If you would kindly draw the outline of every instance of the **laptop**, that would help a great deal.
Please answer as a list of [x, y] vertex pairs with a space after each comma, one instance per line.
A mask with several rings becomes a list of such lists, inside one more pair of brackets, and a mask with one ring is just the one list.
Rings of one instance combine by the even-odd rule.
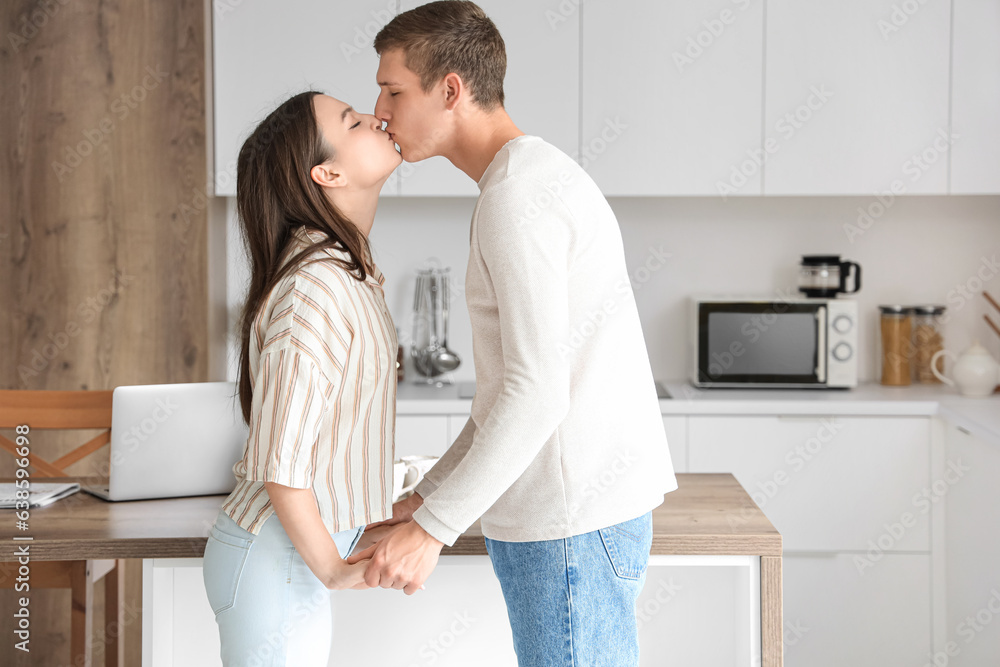
[[234, 381], [197, 383], [121, 386], [113, 391], [110, 461], [107, 484], [81, 483], [82, 490], [109, 501], [116, 501], [227, 494], [235, 488], [234, 464], [242, 458], [249, 430], [244, 423]]

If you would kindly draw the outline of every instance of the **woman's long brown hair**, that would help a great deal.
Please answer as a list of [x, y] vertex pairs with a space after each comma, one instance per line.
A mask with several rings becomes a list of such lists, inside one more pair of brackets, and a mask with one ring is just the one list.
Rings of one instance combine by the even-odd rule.
[[[312, 100], [319, 92], [307, 91], [291, 97], [265, 118], [243, 144], [237, 160], [237, 209], [244, 245], [250, 261], [251, 278], [239, 325], [241, 340], [238, 388], [244, 422], [250, 423], [252, 396], [250, 372], [250, 344], [256, 317], [276, 284], [296, 269], [319, 259], [302, 262], [306, 257], [323, 248], [340, 248], [350, 254], [351, 262], [324, 256], [324, 260], [338, 263], [359, 280], [364, 281], [369, 271], [365, 259], [370, 256], [367, 237], [349, 220], [337, 210], [318, 184], [309, 177], [311, 168], [333, 157], [335, 150], [322, 136], [315, 118]], [[326, 238], [309, 244], [282, 267], [282, 262], [291, 248], [292, 233], [299, 227], [322, 232]]]

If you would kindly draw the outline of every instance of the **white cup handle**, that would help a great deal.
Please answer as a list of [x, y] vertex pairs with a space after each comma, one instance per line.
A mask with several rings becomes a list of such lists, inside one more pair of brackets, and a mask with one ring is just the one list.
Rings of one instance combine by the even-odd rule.
[[954, 388], [956, 386], [954, 381], [945, 376], [937, 370], [937, 362], [939, 358], [946, 355], [953, 359], [955, 358], [955, 355], [950, 351], [942, 349], [934, 354], [931, 360], [930, 367], [933, 374], [943, 383]]
[[399, 494], [400, 497], [413, 491], [421, 480], [419, 474], [419, 470], [414, 464], [407, 462], [406, 467], [406, 472], [403, 476], [409, 475], [410, 472], [415, 470], [418, 474], [415, 480], [409, 485], [402, 488]]

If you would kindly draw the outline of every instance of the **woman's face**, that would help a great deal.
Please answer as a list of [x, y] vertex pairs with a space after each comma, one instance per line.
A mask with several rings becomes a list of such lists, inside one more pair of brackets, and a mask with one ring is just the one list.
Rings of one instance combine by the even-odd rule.
[[328, 143], [334, 150], [334, 158], [327, 163], [341, 177], [346, 179], [341, 185], [358, 190], [381, 186], [396, 167], [403, 161], [390, 136], [381, 129], [381, 122], [374, 115], [359, 113], [345, 103], [326, 95], [316, 95], [313, 99], [314, 112], [319, 129]]

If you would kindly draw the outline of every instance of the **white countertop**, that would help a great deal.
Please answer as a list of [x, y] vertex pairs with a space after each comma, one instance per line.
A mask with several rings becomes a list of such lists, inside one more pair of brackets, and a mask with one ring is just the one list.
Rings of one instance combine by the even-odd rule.
[[[685, 380], [661, 381], [673, 398], [660, 401], [661, 413], [665, 415], [806, 415], [939, 416], [981, 438], [1000, 446], [1000, 394], [978, 399], [960, 396], [954, 389], [941, 385], [912, 385], [908, 387], [886, 387], [876, 383], [867, 383], [850, 390], [697, 389]], [[471, 409], [472, 398], [460, 398], [460, 390], [469, 391], [466, 383], [447, 385], [440, 388], [407, 382], [400, 385], [397, 392], [398, 415], [446, 414], [467, 415]]]

